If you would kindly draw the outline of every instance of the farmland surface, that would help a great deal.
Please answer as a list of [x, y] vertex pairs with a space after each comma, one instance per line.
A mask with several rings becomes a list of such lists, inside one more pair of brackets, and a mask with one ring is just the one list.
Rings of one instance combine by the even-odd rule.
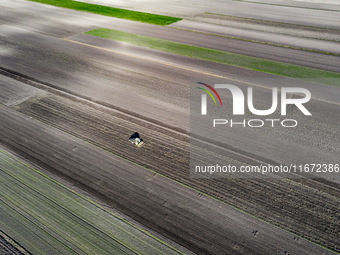
[[0, 221], [1, 229], [23, 246], [32, 254], [134, 254], [180, 254], [179, 252], [129, 223], [111, 214], [100, 207], [45, 176], [28, 165], [1, 150], [0, 155], [0, 180], [1, 184], [0, 207]]
[[[326, 255], [340, 253], [340, 175], [338, 171], [318, 174], [314, 172], [294, 173], [288, 178], [282, 178], [274, 172], [269, 178], [258, 178], [246, 173], [242, 178], [228, 178], [221, 174], [198, 179], [190, 175], [191, 160], [202, 166], [209, 161], [221, 161], [236, 167], [269, 164], [275, 165], [324, 164], [339, 164], [340, 146], [340, 84], [339, 7], [335, 7], [275, 0], [275, 5], [263, 0], [245, 1], [196, 1], [186, 2], [154, 0], [140, 1], [119, 1], [113, 6], [141, 11], [147, 2], [151, 12], [184, 19], [169, 26], [161, 26], [67, 9], [25, 0], [1, 0], [0, 5], [0, 186], [0, 230], [23, 249], [33, 254], [106, 254], [169, 254], [173, 253], [196, 254]], [[192, 118], [200, 109], [202, 91], [197, 89], [197, 81], [212, 85], [221, 83], [235, 85], [247, 96], [250, 87], [254, 90], [253, 104], [256, 109], [269, 109], [272, 104], [272, 91], [278, 87], [278, 99], [283, 87], [297, 87], [309, 90], [312, 98], [304, 105], [313, 115], [304, 115], [300, 108], [288, 104], [286, 116], [281, 106], [270, 116], [276, 119], [298, 119], [298, 126], [290, 128], [281, 125], [273, 127], [225, 126], [221, 135], [209, 138], [212, 128], [205, 115], [203, 122]], [[232, 94], [225, 90], [221, 94], [222, 117], [229, 120], [237, 118], [233, 115], [234, 100]], [[140, 149], [129, 142], [129, 136], [137, 131], [146, 143]], [[94, 201], [120, 212], [121, 218], [90, 201]], [[248, 104], [243, 119], [263, 118], [250, 112]], [[217, 109], [212, 99], [208, 99], [209, 114]], [[288, 99], [300, 99], [301, 93], [287, 94]], [[97, 31], [110, 31], [109, 35], [99, 35]], [[74, 4], [78, 2], [61, 1]]]
[[[218, 198], [225, 202], [268, 221], [276, 225], [319, 243], [326, 245], [332, 243], [330, 247], [334, 249], [340, 245], [340, 224], [336, 211], [340, 202], [339, 185], [328, 186], [323, 180], [293, 179], [270, 180], [258, 179], [191, 179], [188, 170], [189, 164], [189, 138], [161, 128], [141, 120], [130, 118], [117, 112], [101, 110], [57, 96], [50, 94], [46, 96], [37, 97], [16, 106], [15, 109], [25, 114], [98, 146], [123, 158], [192, 187], [202, 192]], [[241, 163], [255, 164], [256, 162], [244, 157], [238, 156], [232, 153], [228, 155], [224, 149], [209, 148], [214, 152], [210, 156], [227, 158], [234, 165], [241, 165]], [[143, 150], [131, 146], [125, 141], [137, 129], [143, 136], [148, 138]], [[202, 165], [204, 160], [204, 151], [202, 151]], [[269, 199], [275, 196], [275, 200]], [[326, 228], [326, 233], [322, 232]]]

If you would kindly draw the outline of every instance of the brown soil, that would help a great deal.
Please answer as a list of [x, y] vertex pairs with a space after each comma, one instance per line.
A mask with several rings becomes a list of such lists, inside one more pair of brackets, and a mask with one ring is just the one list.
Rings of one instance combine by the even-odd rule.
[[17, 255], [28, 255], [29, 253], [27, 252], [21, 247], [17, 244], [11, 239], [1, 231], [0, 232], [0, 254]]
[[[332, 186], [322, 180], [290, 179], [273, 180], [261, 179], [191, 179], [189, 173], [189, 153], [190, 143], [187, 137], [172, 131], [127, 116], [102, 109], [95, 109], [87, 105], [76, 103], [68, 99], [53, 95], [32, 99], [16, 107], [18, 111], [37, 119], [126, 159], [205, 193], [273, 224], [337, 252], [340, 252], [340, 197], [339, 186], [332, 184]], [[142, 148], [137, 148], [128, 141], [129, 136], [137, 130], [146, 143]], [[234, 164], [241, 164], [247, 161], [241, 157], [236, 158], [232, 154], [223, 156], [234, 160]], [[214, 153], [220, 153], [216, 149]]]

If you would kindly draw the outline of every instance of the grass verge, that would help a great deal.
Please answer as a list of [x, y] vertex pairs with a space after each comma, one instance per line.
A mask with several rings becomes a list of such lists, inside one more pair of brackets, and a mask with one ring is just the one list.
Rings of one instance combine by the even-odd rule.
[[147, 47], [158, 50], [210, 61], [249, 69], [287, 77], [307, 80], [314, 79], [318, 82], [324, 84], [340, 87], [339, 81], [340, 73], [328, 71], [286, 63], [276, 61], [253, 57], [217, 50], [178, 43], [146, 36], [132, 34], [120, 31], [103, 28], [99, 28], [86, 32], [85, 34], [121, 41], [140, 46]]
[[118, 18], [131, 20], [141, 22], [158, 25], [169, 25], [182, 19], [173, 17], [160, 15], [141, 12], [122, 9], [92, 4], [86, 3], [70, 0], [29, 0], [27, 1], [37, 2], [70, 9], [87, 12]]

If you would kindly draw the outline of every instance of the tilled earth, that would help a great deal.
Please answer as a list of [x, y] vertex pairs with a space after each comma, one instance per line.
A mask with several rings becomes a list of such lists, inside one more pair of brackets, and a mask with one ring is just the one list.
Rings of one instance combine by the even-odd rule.
[[8, 237], [5, 238], [4, 234], [0, 231], [0, 254], [17, 255], [24, 255], [29, 254], [22, 249], [23, 248], [18, 249], [18, 245], [16, 243], [16, 248], [13, 244], [9, 242]]
[[[15, 107], [15, 109], [21, 112], [104, 149], [119, 156], [151, 170], [187, 185], [247, 212], [264, 220], [337, 252], [340, 252], [340, 198], [339, 187], [332, 183], [328, 183], [321, 179], [218, 179], [196, 179], [190, 178], [189, 167], [190, 160], [189, 155], [190, 142], [188, 137], [172, 131], [117, 112], [100, 108], [95, 109], [91, 106], [70, 100], [56, 95], [49, 94], [33, 98]], [[252, 164], [251, 160], [214, 148], [215, 157], [223, 157], [229, 160], [233, 165]], [[142, 148], [137, 148], [128, 141], [129, 135], [138, 131], [146, 143]]]

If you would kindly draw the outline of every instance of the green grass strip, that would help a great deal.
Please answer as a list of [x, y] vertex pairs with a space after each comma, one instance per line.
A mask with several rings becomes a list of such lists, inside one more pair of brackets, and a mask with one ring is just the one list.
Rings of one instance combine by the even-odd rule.
[[37, 2], [70, 9], [87, 12], [118, 18], [131, 20], [141, 22], [158, 25], [162, 25], [162, 26], [171, 24], [178, 21], [183, 19], [173, 17], [154, 14], [147, 13], [116, 8], [99, 5], [80, 2], [76, 1], [68, 0], [29, 0], [27, 1]]
[[340, 78], [340, 73], [328, 71], [286, 63], [238, 54], [206, 48], [183, 44], [171, 41], [164, 40], [151, 37], [133, 34], [120, 31], [103, 28], [99, 28], [86, 32], [85, 34], [121, 41], [140, 46], [147, 47], [158, 50], [210, 61], [253, 70], [282, 76], [313, 81], [324, 84], [340, 87], [340, 81], [336, 78]]

